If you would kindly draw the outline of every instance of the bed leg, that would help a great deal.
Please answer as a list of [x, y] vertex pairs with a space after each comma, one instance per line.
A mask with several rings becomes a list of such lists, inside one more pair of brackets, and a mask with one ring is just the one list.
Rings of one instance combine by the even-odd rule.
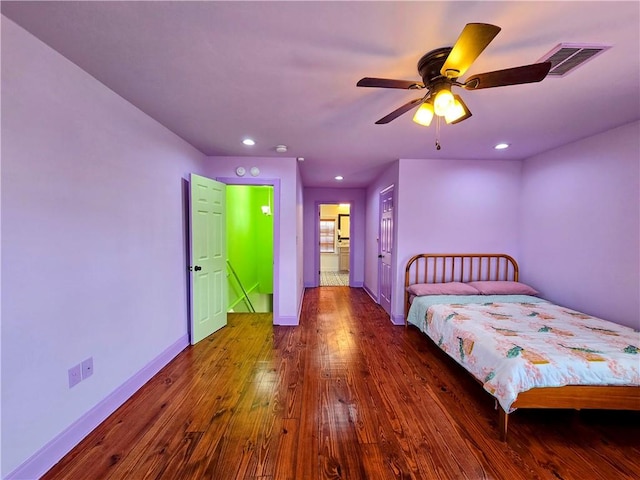
[[572, 413], [572, 414], [571, 420], [572, 428], [578, 428], [576, 427], [580, 424], [581, 416], [580, 417], [581, 410], [579, 409], [574, 409]]
[[498, 408], [499, 421], [499, 425], [500, 441], [506, 442], [508, 423], [508, 415], [502, 408]]

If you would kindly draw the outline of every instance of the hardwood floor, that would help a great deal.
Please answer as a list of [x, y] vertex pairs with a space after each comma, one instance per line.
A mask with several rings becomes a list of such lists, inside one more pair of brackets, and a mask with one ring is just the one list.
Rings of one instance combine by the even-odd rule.
[[325, 287], [306, 290], [300, 327], [272, 327], [270, 314], [229, 314], [229, 325], [197, 345], [186, 349], [42, 478], [49, 479], [254, 479], [258, 480], [287, 479], [305, 480], [322, 479], [613, 479], [640, 478], [640, 418], [636, 412], [566, 411], [516, 411], [511, 417], [508, 441], [500, 443], [493, 400], [470, 376], [438, 350], [417, 329], [391, 325], [387, 315], [363, 290], [345, 287]]

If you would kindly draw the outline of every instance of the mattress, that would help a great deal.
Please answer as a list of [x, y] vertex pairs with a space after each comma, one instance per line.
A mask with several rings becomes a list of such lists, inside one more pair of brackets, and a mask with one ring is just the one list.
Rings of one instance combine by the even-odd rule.
[[571, 385], [640, 385], [640, 332], [623, 326], [556, 305], [536, 297], [521, 295], [478, 295], [460, 296], [439, 295], [414, 297], [407, 320], [431, 338], [438, 346], [479, 380], [486, 391], [492, 394], [506, 412], [510, 413], [519, 393], [535, 388]]

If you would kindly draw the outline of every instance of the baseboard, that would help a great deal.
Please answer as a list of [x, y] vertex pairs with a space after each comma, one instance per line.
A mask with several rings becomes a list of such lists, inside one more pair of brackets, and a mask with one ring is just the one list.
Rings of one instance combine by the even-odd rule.
[[299, 325], [299, 322], [302, 317], [302, 313], [304, 298], [306, 291], [306, 287], [303, 287], [298, 301], [298, 310], [297, 315], [298, 319], [296, 324]]
[[368, 295], [375, 301], [373, 302], [379, 303], [377, 297], [368, 287], [368, 286], [363, 284], [363, 288]]
[[274, 319], [274, 323], [275, 325], [284, 326], [297, 326], [299, 325], [299, 321], [297, 317], [295, 316], [279, 316], [277, 320]]
[[37, 479], [43, 475], [84, 438], [127, 400], [148, 381], [183, 350], [189, 345], [189, 338], [187, 334], [178, 340], [109, 395], [53, 439], [7, 476], [4, 480], [14, 480]]
[[398, 315], [392, 315], [390, 316], [391, 320], [394, 325], [403, 325], [405, 324], [404, 315], [400, 315], [402, 314]]

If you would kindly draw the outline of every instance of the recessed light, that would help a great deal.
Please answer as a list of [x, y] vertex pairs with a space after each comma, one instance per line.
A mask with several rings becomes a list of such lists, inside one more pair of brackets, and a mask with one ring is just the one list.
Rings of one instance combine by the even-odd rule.
[[344, 177], [340, 175], [333, 177], [336, 179], [334, 180], [341, 181], [342, 181]]
[[303, 162], [305, 160], [304, 157], [297, 157], [297, 161], [299, 162]]
[[510, 144], [506, 143], [500, 143], [496, 145], [495, 144], [494, 149], [499, 150], [500, 150], [504, 149], [509, 148]]
[[280, 153], [284, 153], [287, 152], [288, 148], [286, 145], [282, 144], [275, 146], [275, 148], [276, 152]]
[[255, 141], [253, 139], [249, 138], [244, 138], [246, 139], [243, 139], [242, 143], [247, 146], [251, 146], [255, 145]]

